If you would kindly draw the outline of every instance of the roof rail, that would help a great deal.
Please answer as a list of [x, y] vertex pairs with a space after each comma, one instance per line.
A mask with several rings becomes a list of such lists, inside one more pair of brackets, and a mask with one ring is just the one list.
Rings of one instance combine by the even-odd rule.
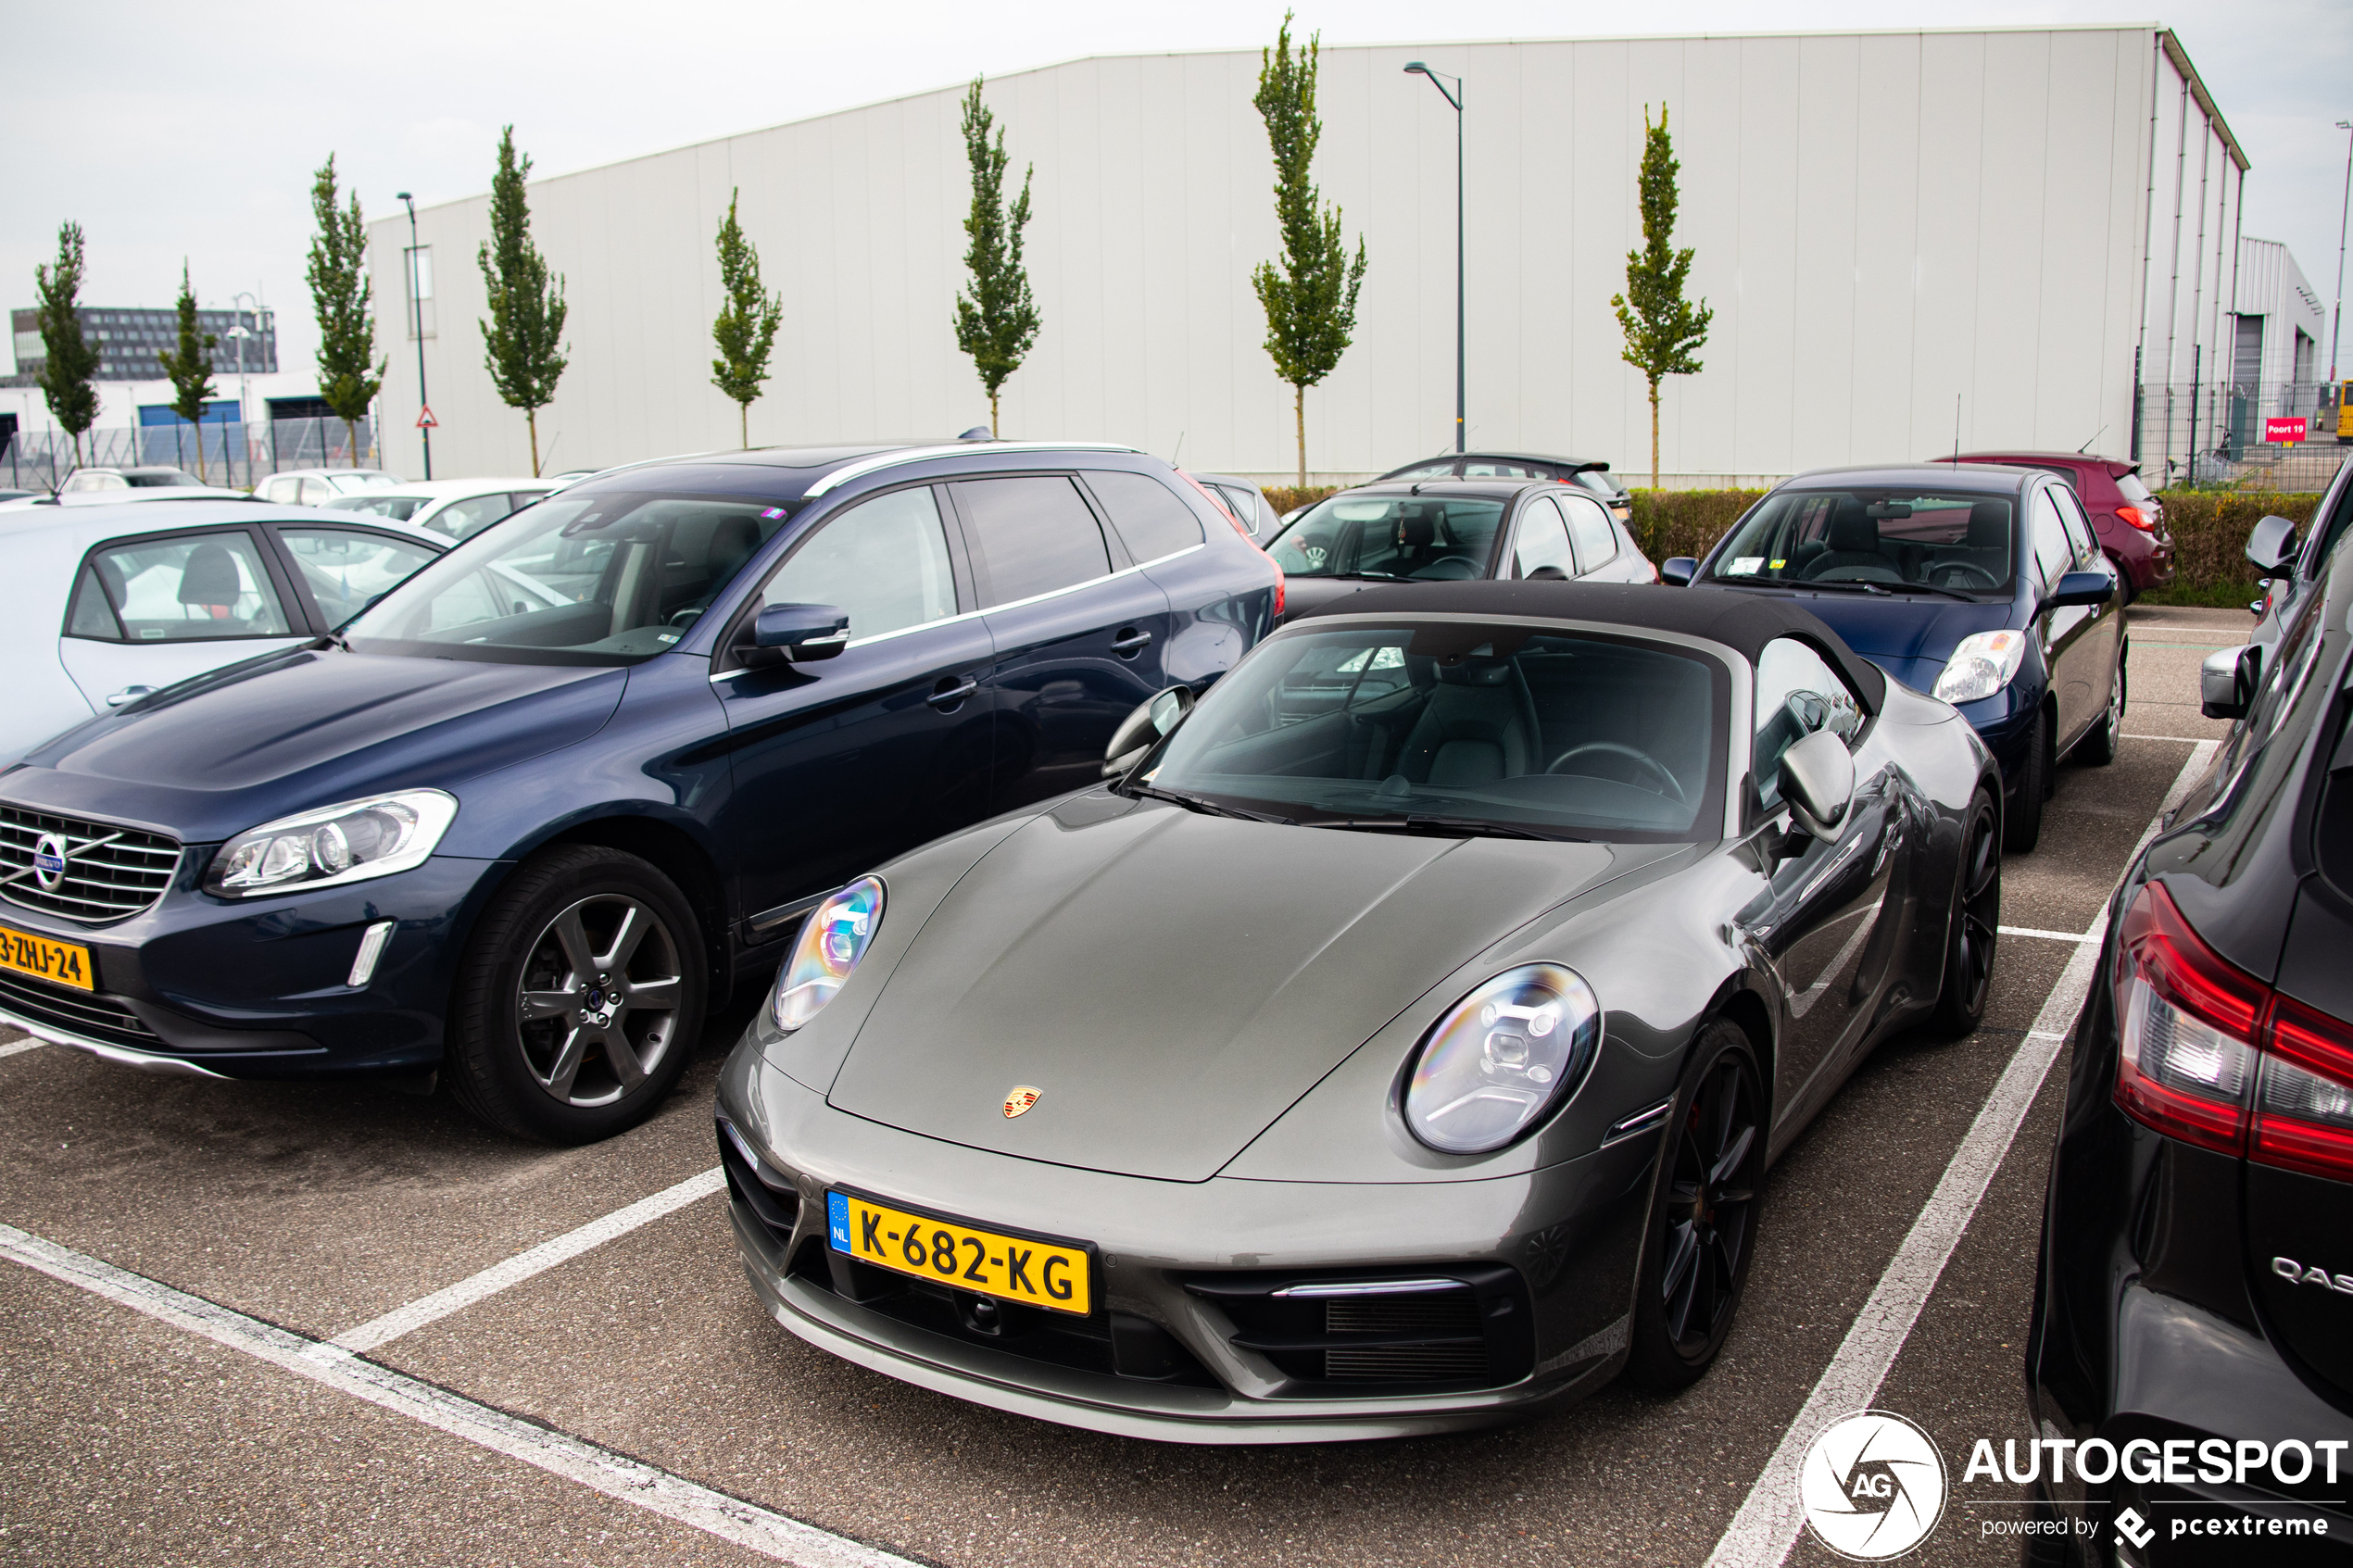
[[907, 448], [854, 460], [824, 475], [805, 490], [804, 496], [812, 499], [848, 481], [889, 467], [941, 457], [967, 456], [979, 452], [1101, 451], [1141, 454], [1140, 449], [1119, 444], [1079, 442], [995, 442], [985, 444], [961, 441], [944, 445]]

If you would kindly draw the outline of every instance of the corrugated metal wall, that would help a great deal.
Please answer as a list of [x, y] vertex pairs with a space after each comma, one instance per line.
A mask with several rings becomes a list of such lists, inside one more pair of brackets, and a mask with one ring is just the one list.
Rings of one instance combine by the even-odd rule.
[[[1649, 408], [1608, 303], [1640, 234], [1635, 183], [1645, 106], [1668, 105], [1682, 168], [1680, 242], [1698, 248], [1692, 285], [1718, 311], [1702, 374], [1666, 383], [1660, 464], [1669, 474], [1768, 474], [1843, 462], [1923, 457], [1963, 445], [2126, 445], [2135, 347], [2189, 367], [2191, 343], [2227, 344], [2239, 171], [2149, 28], [1715, 37], [1332, 49], [1323, 56], [1320, 181], [1371, 254], [1354, 348], [1306, 402], [1310, 468], [1331, 474], [1372, 472], [1451, 444], [1453, 396], [1454, 117], [1428, 83], [1401, 72], [1410, 57], [1466, 78], [1470, 440], [1605, 458], [1629, 474], [1649, 469]], [[986, 419], [986, 398], [951, 336], [967, 191], [954, 90], [944, 90], [535, 183], [536, 238], [570, 284], [572, 364], [540, 429], [551, 470], [736, 444], [736, 408], [708, 383], [718, 282], [711, 238], [732, 186], [786, 312], [770, 392], [750, 412], [754, 443], [951, 433]], [[1013, 159], [1038, 170], [1028, 256], [1045, 331], [1004, 395], [1005, 433], [1126, 441], [1209, 470], [1285, 474], [1294, 463], [1290, 389], [1273, 375], [1248, 271], [1277, 245], [1253, 52], [1086, 59], [989, 82]], [[526, 460], [522, 417], [497, 403], [482, 366], [475, 248], [486, 234], [486, 197], [420, 213], [435, 261], [439, 335], [427, 343], [438, 474], [511, 470]], [[414, 346], [396, 331], [405, 218], [370, 228], [391, 363], [386, 427], [405, 430], [416, 406]], [[414, 433], [393, 443], [394, 466], [417, 471]]]

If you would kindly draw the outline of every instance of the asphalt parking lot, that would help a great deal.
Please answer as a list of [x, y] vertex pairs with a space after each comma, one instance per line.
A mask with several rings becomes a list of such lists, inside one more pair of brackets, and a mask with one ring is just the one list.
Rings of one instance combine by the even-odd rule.
[[[1958, 1044], [1903, 1038], [1882, 1047], [1770, 1176], [1759, 1252], [1740, 1319], [1714, 1372], [1675, 1399], [1614, 1388], [1563, 1414], [1503, 1431], [1378, 1444], [1206, 1450], [1092, 1436], [976, 1408], [871, 1374], [799, 1344], [763, 1316], [739, 1273], [713, 1169], [710, 1089], [751, 1001], [713, 1023], [683, 1087], [650, 1123], [606, 1144], [565, 1151], [519, 1145], [478, 1128], [446, 1101], [352, 1087], [245, 1085], [146, 1076], [1, 1032], [0, 1412], [0, 1560], [23, 1562], [528, 1563], [742, 1562], [1009, 1564], [1755, 1562], [1783, 1560], [1784, 1434], [1867, 1403], [1910, 1416], [1936, 1437], [1953, 1474], [1952, 1503], [1913, 1562], [2016, 1561], [1983, 1522], [2020, 1517], [2019, 1487], [1960, 1478], [1972, 1440], [2029, 1437], [2020, 1377], [2043, 1183], [2089, 949], [2080, 943], [2161, 804], [2224, 729], [2196, 709], [2198, 659], [2244, 637], [2246, 617], [2223, 610], [2133, 611], [2126, 745], [2109, 768], [2062, 767], [2039, 850], [2007, 863], [2002, 940], [1985, 1028]], [[1802, 1537], [1788, 1562], [1838, 1561]]]

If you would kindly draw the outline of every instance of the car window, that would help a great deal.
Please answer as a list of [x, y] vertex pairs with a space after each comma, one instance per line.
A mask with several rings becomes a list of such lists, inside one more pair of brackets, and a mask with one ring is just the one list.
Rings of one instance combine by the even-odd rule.
[[2073, 551], [2050, 488], [2038, 487], [2030, 509], [2034, 570], [2039, 586], [2047, 593], [2064, 573], [2072, 569]]
[[1589, 573], [1617, 558], [1618, 542], [1605, 512], [1595, 503], [1581, 496], [1563, 495], [1559, 500], [1567, 519], [1580, 570]]
[[946, 618], [957, 613], [953, 580], [939, 512], [931, 487], [920, 486], [888, 493], [853, 507], [823, 523], [815, 534], [800, 544], [762, 589], [762, 604], [829, 604], [848, 613], [851, 639], [870, 638]]
[[2115, 478], [2114, 483], [2125, 501], [2133, 506], [2144, 508], [2150, 506], [2154, 498], [2137, 473], [2129, 471]]
[[1245, 530], [1256, 533], [1260, 528], [1259, 509], [1255, 493], [1237, 486], [1214, 485], [1210, 487]]
[[1769, 642], [1759, 655], [1756, 668], [1755, 724], [1751, 772], [1762, 803], [1770, 808], [1780, 800], [1778, 773], [1781, 755], [1803, 735], [1827, 729], [1851, 745], [1862, 721], [1862, 709], [1852, 692], [1814, 648], [1794, 638], [1783, 637]]
[[1492, 458], [1474, 458], [1465, 461], [1463, 478], [1551, 478], [1550, 466]]
[[335, 627], [434, 558], [436, 552], [423, 542], [396, 539], [360, 530], [329, 527], [290, 526], [278, 529], [279, 536], [296, 561], [327, 625]]
[[1108, 512], [1113, 524], [1136, 561], [1156, 560], [1203, 542], [1203, 534], [1199, 518], [1169, 487], [1151, 475], [1123, 471], [1099, 470], [1086, 473], [1086, 482]]
[[2072, 546], [2076, 568], [2089, 569], [2096, 559], [2097, 548], [2088, 519], [2075, 491], [2070, 487], [2054, 492], [2065, 531]]
[[1344, 492], [1320, 502], [1288, 529], [1268, 551], [1286, 573], [1417, 580], [1459, 580], [1484, 577], [1504, 509], [1503, 501]]
[[1514, 576], [1527, 580], [1539, 570], [1549, 567], [1557, 570], [1566, 577], [1575, 577], [1577, 567], [1566, 524], [1553, 500], [1539, 495], [1524, 503], [1516, 526], [1514, 546]]
[[272, 478], [263, 483], [260, 498], [272, 504], [294, 504], [299, 494], [300, 483], [298, 479], [285, 478]]
[[124, 542], [97, 547], [85, 560], [69, 614], [68, 634], [117, 643], [285, 636], [293, 630], [251, 536], [240, 530]]
[[1605, 471], [1586, 470], [1578, 471], [1573, 477], [1573, 483], [1606, 499], [1616, 499], [1617, 486]]
[[1072, 481], [1060, 475], [961, 480], [950, 486], [988, 572], [985, 604], [1001, 605], [1064, 588], [1108, 573], [1112, 568], [1101, 527]]
[[323, 479], [317, 477], [305, 477], [300, 483], [298, 504], [308, 506], [321, 506], [336, 495], [336, 491]]
[[338, 498], [327, 503], [325, 509], [368, 514], [403, 521], [410, 520], [418, 510], [429, 504], [428, 496], [369, 494]]
[[1395, 480], [1417, 480], [1450, 476], [1453, 473], [1455, 459], [1446, 458], [1418, 465], [1399, 471], [1387, 477]]
[[784, 523], [789, 508], [762, 498], [608, 491], [584, 496], [554, 495], [506, 526], [475, 534], [402, 583], [350, 626], [346, 636], [358, 650], [419, 657], [566, 665], [624, 665], [655, 656], [673, 645]]
[[510, 510], [519, 509], [538, 501], [552, 492], [548, 489], [527, 489], [511, 492], [509, 498]]
[[424, 521], [422, 526], [462, 542], [515, 509], [507, 493], [499, 492], [452, 502]]

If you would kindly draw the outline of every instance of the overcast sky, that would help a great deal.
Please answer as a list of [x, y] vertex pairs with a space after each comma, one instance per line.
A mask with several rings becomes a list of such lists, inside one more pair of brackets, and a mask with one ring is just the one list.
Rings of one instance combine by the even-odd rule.
[[[1105, 6], [1099, 0], [884, 0], [812, 6], [800, 0], [580, 0], [529, 6], [497, 0], [406, 0], [395, 6], [224, 2], [202, 7], [107, 0], [42, 6], [13, 0], [4, 11], [12, 67], [0, 105], [0, 144], [10, 148], [0, 240], [0, 304], [31, 306], [34, 265], [53, 254], [58, 221], [81, 221], [90, 251], [86, 304], [167, 306], [175, 296], [183, 255], [208, 307], [257, 288], [280, 313], [283, 367], [312, 346], [303, 274], [310, 173], [330, 150], [372, 218], [398, 210], [395, 192], [411, 190], [422, 206], [486, 189], [499, 126], [512, 122], [539, 175], [558, 174], [746, 130], [1089, 55], [1260, 46], [1273, 38], [1282, 4], [1193, 0], [1182, 6]], [[2288, 243], [2326, 307], [2334, 294], [2347, 139], [2332, 122], [2353, 119], [2353, 6], [2335, 0], [2195, 0], [2154, 18], [2175, 29], [2251, 161], [2243, 230]], [[1453, 0], [1451, 5], [1295, 0], [1300, 24], [1335, 44], [1634, 35], [1692, 31], [2136, 22], [2152, 19], [2115, 4], [1890, 0], [1685, 0], [1669, 27], [1628, 25], [1663, 13], [1600, 0]]]

